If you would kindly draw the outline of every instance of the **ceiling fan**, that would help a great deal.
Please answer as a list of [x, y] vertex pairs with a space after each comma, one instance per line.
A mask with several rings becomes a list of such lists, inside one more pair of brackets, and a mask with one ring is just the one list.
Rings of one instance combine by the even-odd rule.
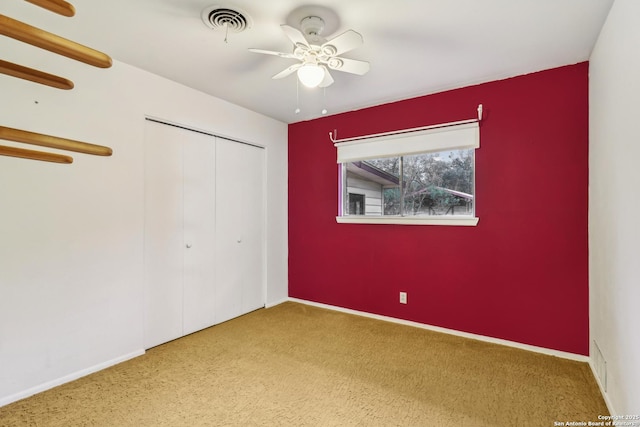
[[360, 75], [366, 74], [370, 68], [369, 62], [340, 57], [339, 55], [361, 46], [364, 42], [362, 36], [354, 30], [348, 30], [328, 41], [320, 35], [324, 27], [324, 20], [316, 16], [308, 16], [301, 20], [301, 31], [288, 25], [280, 25], [286, 35], [293, 43], [293, 52], [289, 53], [258, 49], [248, 49], [252, 52], [273, 55], [289, 59], [296, 59], [300, 62], [290, 66], [271, 78], [276, 79], [285, 78], [296, 71], [301, 83], [308, 87], [327, 87], [334, 82], [329, 70], [340, 71]]

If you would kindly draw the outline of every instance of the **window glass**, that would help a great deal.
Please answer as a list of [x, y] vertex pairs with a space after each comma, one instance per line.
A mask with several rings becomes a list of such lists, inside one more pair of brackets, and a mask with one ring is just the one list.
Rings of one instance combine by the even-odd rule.
[[421, 154], [403, 157], [404, 216], [464, 215], [473, 215], [473, 206], [474, 149], [468, 149]]
[[342, 215], [389, 216], [411, 217], [446, 216], [474, 216], [474, 159], [475, 149], [468, 149], [443, 151], [404, 156], [388, 157], [343, 163], [343, 172], [344, 176], [342, 193], [345, 201]]

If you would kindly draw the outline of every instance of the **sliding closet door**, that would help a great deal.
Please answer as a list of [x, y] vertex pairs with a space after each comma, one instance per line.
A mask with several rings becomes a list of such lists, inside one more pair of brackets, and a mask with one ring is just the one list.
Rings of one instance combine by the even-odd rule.
[[149, 348], [182, 336], [183, 292], [183, 256], [184, 248], [183, 225], [183, 157], [181, 140], [183, 136], [179, 129], [152, 122], [146, 122], [145, 149], [145, 223], [144, 246], [145, 286], [145, 348]]
[[189, 134], [184, 146], [184, 267], [183, 334], [188, 334], [213, 325], [215, 321], [214, 315], [215, 307], [215, 192], [215, 137], [190, 131], [182, 131]]
[[216, 259], [219, 267], [216, 272], [216, 324], [264, 306], [265, 233], [264, 228], [265, 217], [264, 202], [265, 155], [264, 149], [218, 138], [216, 154]]

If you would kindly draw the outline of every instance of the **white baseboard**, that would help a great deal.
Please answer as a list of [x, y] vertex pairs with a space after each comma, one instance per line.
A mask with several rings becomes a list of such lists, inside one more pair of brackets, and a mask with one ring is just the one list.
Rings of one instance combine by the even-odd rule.
[[366, 317], [400, 324], [448, 334], [482, 341], [521, 349], [576, 361], [585, 362], [590, 362], [590, 358], [587, 356], [525, 344], [507, 340], [484, 336], [426, 324], [380, 315], [319, 303], [291, 297], [287, 300], [299, 303], [337, 311]]
[[281, 304], [287, 301], [289, 301], [289, 298], [287, 297], [284, 298], [273, 302], [268, 302], [265, 304], [265, 308], [270, 308]]
[[601, 381], [598, 375], [594, 364], [592, 359], [590, 357], [589, 364], [594, 378], [595, 378], [608, 410], [611, 415], [620, 415], [615, 410], [612, 403], [609, 398], [604, 386]]
[[116, 358], [70, 374], [65, 376], [36, 386], [12, 395], [0, 399], [0, 407], [4, 406], [9, 404], [55, 387], [72, 381], [107, 368], [144, 354], [145, 350], [138, 350], [133, 352]]

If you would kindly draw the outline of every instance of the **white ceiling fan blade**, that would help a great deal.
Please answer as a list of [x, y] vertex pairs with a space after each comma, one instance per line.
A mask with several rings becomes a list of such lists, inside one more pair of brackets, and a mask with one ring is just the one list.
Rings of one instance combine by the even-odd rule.
[[364, 43], [362, 35], [353, 30], [349, 30], [322, 44], [322, 52], [330, 56], [340, 55], [340, 54], [354, 49], [360, 46]]
[[359, 75], [364, 75], [369, 71], [370, 67], [369, 62], [344, 58], [339, 58], [335, 57], [337, 58], [332, 58], [328, 61], [327, 65], [330, 69], [340, 71], [346, 72]]
[[325, 73], [324, 77], [322, 81], [319, 85], [319, 87], [324, 88], [329, 86], [334, 83], [334, 80], [331, 75], [327, 67], [323, 66], [322, 67]]
[[287, 36], [293, 43], [297, 47], [301, 47], [309, 49], [310, 47], [307, 41], [302, 32], [290, 26], [282, 24], [281, 27]]
[[293, 54], [289, 53], [279, 52], [267, 50], [251, 48], [247, 49], [251, 52], [256, 53], [272, 55], [277, 56], [284, 58], [298, 59]]
[[280, 79], [286, 77], [291, 74], [293, 73], [303, 65], [302, 63], [298, 63], [291, 66], [273, 76], [272, 79]]

